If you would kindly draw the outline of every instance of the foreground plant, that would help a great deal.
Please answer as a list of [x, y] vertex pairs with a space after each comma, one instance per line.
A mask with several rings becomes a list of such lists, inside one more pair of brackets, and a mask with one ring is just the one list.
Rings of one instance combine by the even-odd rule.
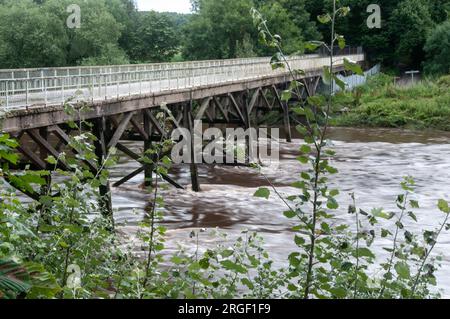
[[[446, 226], [448, 216], [445, 201], [439, 201], [439, 209], [447, 214], [441, 228], [436, 232], [424, 231], [425, 244], [421, 245], [415, 236], [405, 228], [403, 221], [407, 216], [416, 221], [415, 214], [408, 208], [418, 208], [418, 203], [412, 200], [408, 202], [408, 196], [413, 190], [414, 181], [409, 177], [401, 184], [406, 194], [398, 196], [397, 203], [400, 213], [388, 213], [375, 208], [370, 214], [357, 209], [354, 195], [352, 195], [354, 204], [350, 206], [348, 212], [355, 215], [356, 233], [350, 229], [350, 225], [338, 224], [334, 213], [339, 207], [336, 198], [340, 190], [329, 188], [329, 177], [339, 172], [331, 164], [335, 153], [331, 148], [327, 136], [333, 104], [334, 86], [338, 85], [344, 91], [346, 85], [335, 74], [335, 46], [345, 48], [345, 38], [334, 31], [338, 18], [348, 15], [349, 7], [338, 7], [335, 0], [331, 12], [318, 17], [319, 22], [330, 26], [331, 35], [329, 44], [316, 41], [307, 44], [307, 49], [314, 50], [321, 47], [327, 51], [330, 57], [329, 65], [324, 67], [322, 81], [330, 87], [327, 96], [309, 96], [305, 102], [292, 102], [293, 98], [301, 100], [301, 83], [297, 80], [304, 72], [300, 70], [293, 70], [283, 52], [281, 37], [270, 32], [264, 19], [259, 12], [253, 10], [252, 14], [263, 42], [277, 50], [271, 61], [273, 68], [286, 68], [291, 76], [291, 83], [288, 90], [283, 92], [282, 99], [289, 104], [293, 113], [302, 116], [306, 119], [306, 124], [299, 123], [296, 128], [304, 138], [305, 143], [299, 148], [300, 156], [296, 159], [305, 167], [300, 176], [300, 180], [291, 185], [300, 190], [299, 194], [285, 198], [273, 187], [275, 192], [283, 201], [288, 209], [283, 214], [288, 218], [297, 220], [297, 225], [291, 229], [295, 232], [294, 241], [300, 250], [289, 255], [289, 283], [287, 287], [293, 298], [410, 298], [435, 296], [428, 287], [436, 284], [434, 274], [436, 268], [430, 256], [435, 244], [435, 240]], [[393, 246], [384, 248], [391, 254], [387, 262], [379, 264], [379, 260], [371, 248], [375, 238], [392, 238]], [[386, 229], [376, 230], [377, 219], [395, 220], [395, 234]], [[360, 75], [363, 74], [361, 67], [355, 63], [344, 58], [343, 63], [346, 70]], [[266, 187], [256, 191], [255, 196], [268, 198], [270, 192]], [[380, 278], [374, 277], [374, 268], [381, 268], [385, 274]], [[366, 217], [371, 230], [364, 229], [361, 217]], [[413, 276], [410, 269], [415, 266], [418, 273]]]
[[[377, 208], [369, 212], [357, 208], [356, 197], [352, 195], [353, 203], [347, 211], [354, 217], [355, 225], [339, 225], [333, 213], [339, 208], [336, 198], [340, 191], [329, 187], [328, 178], [338, 172], [331, 164], [334, 154], [327, 139], [334, 83], [344, 89], [344, 85], [334, 74], [334, 45], [345, 46], [345, 39], [334, 32], [335, 21], [349, 12], [348, 7], [337, 8], [334, 0], [333, 13], [320, 16], [319, 21], [331, 25], [331, 40], [329, 44], [318, 42], [308, 44], [310, 48], [325, 47], [330, 52], [330, 65], [324, 68], [323, 80], [331, 86], [327, 97], [309, 97], [306, 103], [299, 103], [291, 109], [297, 114], [305, 117], [308, 124], [296, 126], [306, 141], [300, 148], [299, 162], [306, 166], [295, 186], [300, 194], [285, 198], [273, 187], [288, 209], [283, 215], [296, 221], [294, 240], [299, 250], [290, 253], [286, 269], [276, 269], [262, 246], [262, 238], [255, 233], [244, 232], [235, 241], [222, 234], [212, 234], [221, 241], [216, 247], [205, 249], [199, 242], [206, 235], [204, 230], [192, 230], [190, 249], [182, 246], [174, 253], [167, 253], [164, 243], [166, 230], [161, 224], [164, 205], [160, 182], [170, 167], [170, 159], [164, 155], [172, 142], [163, 140], [148, 151], [141, 160], [156, 172], [151, 182], [152, 206], [139, 226], [138, 241], [143, 257], [136, 253], [136, 247], [117, 234], [113, 219], [102, 213], [102, 200], [97, 188], [108, 183], [109, 167], [115, 163], [114, 148], [104, 160], [97, 158], [94, 151], [95, 137], [83, 128], [90, 126], [88, 122], [70, 123], [76, 134], [70, 138], [70, 147], [76, 150], [76, 156], [64, 154], [57, 158], [49, 157], [46, 161], [56, 169], [48, 171], [16, 173], [9, 169], [9, 164], [17, 164], [18, 158], [14, 151], [18, 143], [6, 134], [0, 134], [1, 185], [0, 196], [0, 298], [296, 298], [422, 298], [437, 297], [431, 286], [436, 284], [435, 272], [439, 261], [432, 254], [441, 233], [450, 227], [448, 223], [450, 208], [446, 201], [440, 200], [437, 207], [446, 215], [443, 222], [436, 231], [424, 231], [421, 237], [408, 230], [406, 220], [417, 221], [413, 211], [420, 205], [414, 198], [414, 181], [408, 177], [400, 184], [404, 193], [396, 197], [397, 211], [389, 212]], [[281, 48], [281, 38], [270, 33], [262, 16], [254, 10], [253, 14], [265, 42], [278, 50], [271, 63], [275, 67], [286, 66], [293, 79], [289, 89], [283, 92], [283, 101], [290, 102], [293, 96], [300, 97], [300, 82], [295, 80], [301, 71], [291, 69]], [[43, 189], [39, 200], [30, 204], [22, 203], [10, 187], [11, 183], [23, 190]], [[384, 248], [388, 256], [377, 256], [372, 248], [378, 238], [390, 239], [391, 244]], [[361, 74], [361, 68], [347, 59], [344, 63], [348, 70]], [[269, 189], [261, 189], [254, 195], [266, 198], [270, 195]], [[157, 117], [164, 128], [168, 118], [163, 111]], [[72, 169], [70, 173], [58, 169], [58, 164], [64, 162]], [[97, 163], [94, 172], [89, 168], [91, 162]]]

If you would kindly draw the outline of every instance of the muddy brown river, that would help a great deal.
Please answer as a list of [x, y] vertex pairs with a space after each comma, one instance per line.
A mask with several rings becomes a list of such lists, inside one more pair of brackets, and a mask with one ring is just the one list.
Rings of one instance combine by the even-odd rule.
[[[337, 153], [333, 164], [340, 172], [331, 178], [333, 186], [340, 188], [338, 218], [353, 225], [354, 217], [347, 214], [347, 208], [350, 203], [349, 193], [354, 192], [359, 207], [365, 210], [382, 207], [388, 210], [395, 210], [395, 195], [402, 193], [399, 185], [403, 176], [410, 175], [414, 177], [417, 185], [415, 198], [421, 203], [417, 211], [418, 223], [407, 221], [408, 228], [418, 232], [422, 229], [432, 229], [438, 226], [445, 216], [435, 208], [438, 198], [450, 199], [450, 134], [443, 132], [417, 132], [388, 129], [361, 129], [333, 128], [330, 135]], [[295, 249], [291, 229], [292, 223], [281, 213], [286, 210], [281, 200], [274, 196], [267, 200], [253, 197], [254, 192], [261, 186], [267, 186], [265, 178], [252, 168], [224, 166], [210, 166], [200, 165], [199, 170], [202, 193], [170, 188], [164, 191], [166, 209], [163, 224], [169, 228], [167, 245], [170, 252], [178, 246], [194, 247], [194, 240], [188, 237], [193, 229], [205, 228], [210, 229], [219, 228], [234, 238], [244, 230], [257, 231], [265, 238], [265, 247], [278, 266], [286, 265], [286, 256]], [[116, 221], [129, 223], [120, 230], [131, 235], [135, 232], [137, 223], [143, 218], [145, 209], [151, 199], [151, 194], [140, 187], [144, 179], [143, 175], [139, 175], [123, 186], [113, 190], [113, 203], [116, 210]], [[276, 186], [281, 194], [294, 194], [297, 190], [289, 185], [297, 179], [302, 168], [296, 160], [301, 140], [296, 138], [292, 143], [280, 142], [280, 166], [275, 170], [265, 169], [264, 173]], [[445, 297], [450, 297], [450, 231], [442, 235], [434, 252], [443, 255], [442, 267], [438, 273], [438, 285]], [[114, 179], [124, 176], [139, 164], [123, 159], [112, 173]], [[175, 167], [175, 179], [183, 185], [189, 185], [189, 167], [185, 166]], [[200, 244], [203, 248], [213, 244], [217, 239], [206, 234], [200, 235]], [[377, 238], [374, 250], [383, 258], [382, 246], [390, 243]], [[137, 149], [141, 147], [139, 143], [128, 143], [130, 147]]]

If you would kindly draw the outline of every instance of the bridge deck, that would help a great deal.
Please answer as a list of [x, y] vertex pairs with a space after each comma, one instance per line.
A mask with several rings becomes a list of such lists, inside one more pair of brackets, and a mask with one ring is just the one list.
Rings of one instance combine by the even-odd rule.
[[[182, 102], [193, 98], [192, 92], [202, 91], [201, 98], [205, 95], [213, 96], [232, 92], [236, 84], [241, 90], [243, 85], [263, 81], [264, 85], [279, 84], [288, 75], [285, 69], [272, 70], [269, 58], [244, 59], [157, 64], [125, 66], [68, 68], [11, 70], [0, 70], [0, 110], [8, 112], [2, 128], [6, 131], [12, 131], [45, 125], [47, 120], [53, 124], [65, 121], [64, 116], [54, 114], [55, 110], [61, 111], [63, 104], [69, 100], [76, 102], [84, 101], [93, 106], [102, 105], [93, 112], [99, 116], [104, 112], [110, 114], [137, 109], [151, 106], [157, 106], [167, 101], [174, 102]], [[321, 71], [324, 66], [329, 64], [329, 57], [314, 55], [289, 57], [290, 68], [316, 74]], [[364, 61], [364, 54], [355, 53], [334, 58], [336, 69], [342, 68], [344, 58], [358, 62]], [[48, 112], [52, 113], [45, 116], [37, 116]], [[109, 109], [102, 107], [107, 104]], [[155, 96], [162, 97], [155, 100]]]

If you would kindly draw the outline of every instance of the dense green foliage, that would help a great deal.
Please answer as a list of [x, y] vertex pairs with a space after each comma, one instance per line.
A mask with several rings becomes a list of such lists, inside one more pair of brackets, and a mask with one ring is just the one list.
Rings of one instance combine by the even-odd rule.
[[[154, 12], [138, 12], [132, 0], [47, 0], [43, 1], [21, 0], [5, 0], [0, 2], [0, 68], [38, 67], [53, 66], [107, 64], [124, 64], [132, 62], [152, 62], [167, 61], [178, 52], [180, 39], [177, 31], [186, 21], [185, 16], [173, 14], [161, 14]], [[69, 28], [65, 25], [69, 14], [66, 10], [70, 4], [79, 4], [81, 11], [81, 23], [80, 28]]]
[[[331, 8], [332, 0], [192, 0], [193, 13], [187, 15], [172, 13], [138, 12], [134, 0], [0, 0], [0, 68], [132, 63], [263, 56], [272, 55], [274, 48], [261, 45], [251, 22], [250, 9], [254, 7], [263, 14], [272, 32], [282, 36], [283, 50], [288, 54], [305, 51], [305, 41], [328, 39], [330, 31], [328, 25], [319, 24], [316, 17]], [[428, 72], [447, 73], [441, 69], [447, 67], [448, 41], [439, 41], [448, 38], [449, 30], [447, 21], [450, 8], [450, 0], [404, 0], [400, 1], [382, 0], [376, 2], [381, 6], [382, 29], [369, 29], [365, 23], [369, 15], [366, 10], [371, 0], [340, 0], [340, 5], [348, 6], [352, 9], [336, 28], [337, 33], [347, 35], [347, 44], [353, 46], [363, 46], [371, 62], [383, 62], [385, 67], [397, 69], [420, 68], [426, 56], [430, 62], [425, 66]], [[65, 23], [69, 13], [65, 10], [69, 4], [78, 4], [81, 9], [81, 29], [68, 29]]]
[[335, 111], [346, 110], [343, 114], [333, 120], [333, 124], [347, 126], [392, 127], [423, 129], [436, 129], [450, 131], [450, 76], [445, 76], [435, 80], [426, 79], [417, 84], [410, 86], [394, 85], [393, 77], [382, 74], [370, 79], [366, 85], [359, 88], [352, 92], [338, 93], [335, 98]]
[[253, 55], [268, 55], [274, 52], [266, 47], [259, 44], [256, 33], [251, 21], [250, 9], [255, 6], [264, 14], [274, 32], [283, 36], [283, 42], [288, 53], [300, 52], [304, 50], [303, 44], [306, 39], [321, 37], [315, 29], [315, 23], [309, 21], [310, 17], [304, 7], [304, 2], [287, 0], [280, 1], [266, 0], [198, 0], [195, 5], [196, 11], [185, 29], [185, 39], [183, 47], [184, 56], [189, 59], [228, 58]]
[[427, 60], [425, 64], [425, 71], [430, 74], [445, 74], [450, 73], [450, 20], [447, 20], [446, 22], [436, 27], [429, 35], [424, 49], [427, 55]]
[[[424, 52], [423, 48], [428, 33], [432, 31], [436, 25], [446, 20], [450, 11], [450, 0], [404, 0], [400, 1], [384, 0], [375, 1], [365, 0], [341, 0], [339, 4], [348, 6], [352, 9], [349, 14], [337, 28], [337, 33], [346, 35], [348, 44], [355, 46], [362, 45], [368, 54], [368, 58], [374, 62], [383, 62], [384, 66], [403, 69], [408, 68], [420, 68], [424, 58]], [[368, 4], [377, 3], [381, 9], [381, 28], [368, 29], [366, 22], [370, 13], [366, 12]], [[330, 8], [332, 0], [306, 0], [306, 7], [313, 17], [322, 14], [326, 8]], [[329, 26], [320, 26], [319, 29], [327, 38], [329, 33]]]

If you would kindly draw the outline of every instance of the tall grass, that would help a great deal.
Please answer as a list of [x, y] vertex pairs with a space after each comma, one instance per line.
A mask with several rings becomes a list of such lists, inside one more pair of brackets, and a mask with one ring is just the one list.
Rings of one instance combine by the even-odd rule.
[[335, 96], [336, 111], [343, 111], [333, 120], [333, 124], [339, 126], [357, 126], [423, 129], [434, 129], [450, 131], [450, 75], [445, 76], [438, 79], [426, 79], [412, 86], [404, 86], [394, 85], [392, 77], [382, 74], [369, 80], [367, 84], [351, 92], [340, 93]]

